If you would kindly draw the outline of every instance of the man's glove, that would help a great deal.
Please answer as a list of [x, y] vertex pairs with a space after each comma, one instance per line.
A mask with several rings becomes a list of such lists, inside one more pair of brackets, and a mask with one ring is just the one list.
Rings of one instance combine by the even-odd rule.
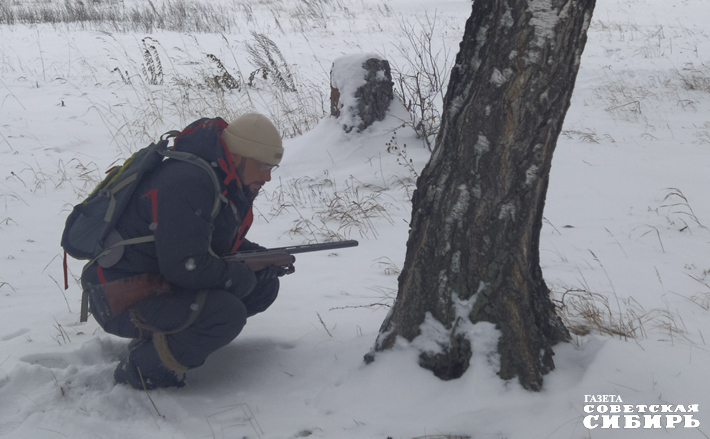
[[296, 269], [292, 265], [286, 266], [282, 266], [270, 265], [265, 268], [261, 270], [255, 272], [256, 278], [258, 283], [263, 283], [272, 279], [293, 273]]
[[295, 268], [293, 264], [290, 264], [286, 266], [282, 266], [278, 267], [279, 271], [278, 273], [278, 277], [281, 277], [285, 275], [294, 273], [295, 272]]

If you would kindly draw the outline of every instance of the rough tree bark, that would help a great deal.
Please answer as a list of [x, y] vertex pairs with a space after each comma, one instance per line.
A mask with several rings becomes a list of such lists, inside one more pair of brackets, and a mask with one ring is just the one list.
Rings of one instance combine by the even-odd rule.
[[[569, 333], [557, 315], [539, 266], [539, 238], [553, 152], [570, 102], [595, 0], [475, 0], [445, 98], [443, 119], [435, 151], [417, 183], [405, 264], [399, 279], [398, 298], [381, 328], [374, 351], [392, 348], [398, 335], [410, 341], [423, 334], [424, 322], [432, 317], [445, 328], [446, 337], [435, 336], [440, 349], [420, 352], [420, 364], [443, 379], [459, 378], [467, 369], [473, 351], [464, 326], [491, 321], [500, 332], [498, 351], [500, 359], [499, 377], [506, 380], [516, 377], [529, 390], [541, 390], [543, 375], [554, 368], [552, 345], [569, 339]], [[374, 359], [374, 352], [365, 357], [367, 361]]]

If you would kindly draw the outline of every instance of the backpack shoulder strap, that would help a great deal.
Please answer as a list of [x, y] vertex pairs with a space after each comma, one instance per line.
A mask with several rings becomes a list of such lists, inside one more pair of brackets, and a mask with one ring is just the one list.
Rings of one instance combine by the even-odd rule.
[[211, 219], [214, 219], [218, 214], [221, 202], [227, 202], [226, 197], [222, 194], [221, 185], [216, 173], [211, 165], [205, 160], [193, 154], [189, 153], [171, 150], [158, 151], [162, 155], [169, 158], [179, 160], [193, 164], [205, 170], [211, 178], [215, 188], [215, 198], [211, 215]]

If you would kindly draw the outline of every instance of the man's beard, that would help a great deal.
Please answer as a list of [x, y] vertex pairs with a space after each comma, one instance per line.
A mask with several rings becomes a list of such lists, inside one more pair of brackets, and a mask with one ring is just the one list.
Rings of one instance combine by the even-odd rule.
[[[254, 201], [261, 189], [265, 182], [251, 182], [250, 184], [245, 185], [243, 180], [244, 172], [246, 164], [246, 159], [243, 159], [241, 163], [235, 169], [236, 172], [242, 184], [242, 189], [244, 193], [250, 201]], [[256, 189], [252, 189], [251, 184], [259, 183], [259, 187]]]
[[252, 185], [247, 185], [242, 188], [244, 193], [250, 201], [254, 201], [256, 197], [257, 197], [261, 189], [262, 184], [259, 187], [255, 189], [250, 186]]

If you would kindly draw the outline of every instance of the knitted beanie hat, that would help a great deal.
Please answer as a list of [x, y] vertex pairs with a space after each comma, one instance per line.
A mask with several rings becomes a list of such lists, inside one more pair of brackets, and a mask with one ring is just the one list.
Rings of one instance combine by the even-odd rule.
[[241, 116], [230, 123], [222, 132], [222, 138], [230, 152], [244, 157], [248, 157], [267, 164], [274, 165], [278, 165], [282, 159], [284, 150], [282, 144], [282, 139], [277, 129], [269, 119], [261, 114], [249, 113]]

